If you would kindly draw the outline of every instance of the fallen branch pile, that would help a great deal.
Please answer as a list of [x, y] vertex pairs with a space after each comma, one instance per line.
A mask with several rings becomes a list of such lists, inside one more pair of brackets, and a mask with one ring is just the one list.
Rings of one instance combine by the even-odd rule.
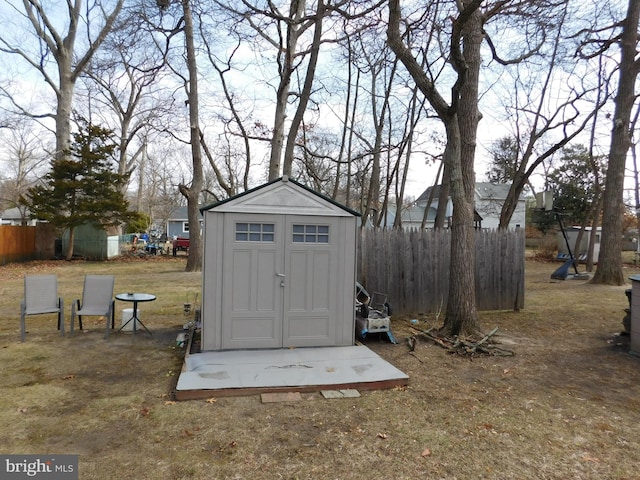
[[495, 328], [481, 339], [476, 341], [471, 340], [458, 337], [446, 337], [438, 334], [434, 327], [424, 330], [419, 330], [412, 327], [417, 333], [407, 339], [411, 354], [415, 349], [418, 338], [425, 338], [440, 346], [445, 349], [450, 353], [466, 356], [471, 356], [479, 354], [494, 356], [513, 356], [515, 352], [500, 347], [489, 340], [498, 332], [498, 327]]

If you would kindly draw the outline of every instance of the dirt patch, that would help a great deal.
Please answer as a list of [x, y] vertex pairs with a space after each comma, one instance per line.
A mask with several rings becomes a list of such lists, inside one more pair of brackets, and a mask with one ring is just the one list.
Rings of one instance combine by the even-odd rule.
[[[442, 319], [417, 313], [393, 318], [392, 330], [399, 344], [391, 345], [385, 337], [369, 336], [366, 345], [411, 377], [408, 387], [382, 391], [364, 391], [359, 398], [324, 399], [319, 393], [305, 393], [298, 402], [262, 403], [259, 395], [174, 403], [172, 393], [185, 351], [174, 342], [184, 323], [183, 302], [197, 303], [201, 275], [184, 273], [185, 258], [146, 261], [108, 262], [49, 262], [0, 267], [0, 360], [2, 364], [0, 419], [5, 426], [0, 441], [0, 451], [7, 453], [59, 453], [80, 454], [80, 478], [192, 479], [457, 478], [633, 479], [640, 463], [640, 359], [628, 354], [627, 338], [619, 336], [626, 305], [625, 288], [593, 286], [584, 281], [550, 281], [550, 275], [558, 265], [528, 262], [525, 308], [522, 312], [482, 312], [481, 323], [486, 332], [498, 326], [495, 340], [516, 353], [513, 357], [456, 356], [431, 343], [419, 341], [411, 355], [405, 339], [413, 333], [411, 319], [417, 319], [419, 328], [439, 327]], [[81, 293], [83, 274], [106, 272], [116, 274], [116, 291], [149, 291], [159, 298], [143, 307], [143, 319], [154, 335], [116, 335], [104, 341], [103, 321], [85, 321], [86, 332], [62, 338], [55, 331], [55, 316], [29, 317], [26, 343], [19, 343], [19, 302], [22, 293], [22, 276], [27, 272], [57, 272], [69, 319], [70, 301]]]

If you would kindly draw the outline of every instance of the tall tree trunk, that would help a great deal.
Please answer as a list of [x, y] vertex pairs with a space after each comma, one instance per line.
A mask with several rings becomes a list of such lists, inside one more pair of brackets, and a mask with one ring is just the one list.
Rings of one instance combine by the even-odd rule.
[[281, 79], [277, 94], [274, 123], [274, 128], [272, 136], [268, 176], [268, 180], [275, 180], [280, 174], [280, 168], [283, 144], [284, 144], [284, 130], [286, 114], [286, 109], [288, 97], [290, 80], [290, 73]]
[[[143, 150], [139, 160], [138, 169], [138, 181], [136, 197], [136, 211], [141, 211], [143, 207], [144, 191], [144, 177], [146, 172], [147, 153], [146, 140], [145, 138], [145, 143], [143, 146]], [[126, 189], [126, 184], [122, 187]]]
[[[467, 195], [464, 186], [464, 174], [461, 163], [453, 161], [451, 165], [451, 173], [452, 197], [454, 205], [451, 229], [451, 246], [449, 276], [449, 289], [446, 314], [444, 324], [441, 332], [446, 335], [458, 335], [464, 333], [473, 334], [479, 330], [475, 299], [475, 266], [474, 255], [475, 251], [473, 225], [473, 211], [472, 204], [466, 199]], [[461, 134], [457, 119], [447, 124], [447, 144], [451, 146], [451, 155], [460, 158], [462, 145]]]
[[[360, 74], [359, 70], [356, 74], [356, 81], [354, 87], [354, 97], [350, 124], [348, 128], [349, 132], [348, 136], [346, 152], [347, 159], [346, 160], [347, 166], [346, 179], [345, 205], [352, 207], [352, 195], [352, 186], [351, 181], [353, 169], [352, 147], [354, 142], [354, 133], [356, 121], [356, 114], [358, 110], [358, 94], [360, 82]], [[366, 224], [366, 219], [363, 218], [362, 224], [361, 225], [363, 229]]]
[[290, 20], [287, 24], [286, 33], [286, 44], [283, 49], [281, 60], [282, 64], [280, 67], [280, 80], [277, 91], [276, 105], [274, 121], [274, 128], [272, 136], [268, 176], [269, 181], [279, 177], [284, 141], [284, 137], [286, 113], [289, 96], [291, 77], [295, 68], [294, 63], [295, 53], [300, 32], [300, 20], [304, 16], [306, 0], [291, 0], [290, 5], [289, 16]]
[[[478, 320], [475, 297], [474, 266], [473, 258], [475, 254], [473, 231], [473, 154], [475, 150], [475, 132], [479, 118], [477, 110], [477, 85], [480, 60], [480, 45], [482, 41], [482, 19], [478, 11], [482, 0], [465, 0], [459, 15], [454, 21], [451, 42], [451, 62], [458, 76], [451, 92], [451, 106], [447, 103], [403, 41], [400, 32], [400, 22], [401, 16], [399, 0], [389, 0], [389, 23], [387, 34], [389, 46], [404, 65], [445, 126], [447, 138], [445, 153], [445, 173], [449, 166], [453, 211], [451, 245], [450, 276], [447, 312], [442, 330], [445, 334], [478, 333]], [[464, 159], [461, 132], [461, 124], [466, 135], [474, 135], [472, 139], [465, 139]], [[470, 117], [459, 122], [459, 111]], [[461, 109], [461, 103], [472, 103]], [[467, 82], [477, 82], [468, 86]]]
[[629, 0], [627, 16], [624, 22], [620, 46], [621, 54], [618, 89], [615, 99], [615, 107], [603, 202], [602, 236], [597, 268], [591, 283], [614, 285], [623, 285], [625, 281], [622, 269], [622, 221], [624, 212], [623, 193], [626, 159], [630, 144], [629, 128], [632, 108], [635, 100], [635, 86], [639, 65], [635, 62], [640, 14], [640, 0]]
[[363, 211], [363, 218], [367, 219], [371, 217], [372, 222], [375, 227], [379, 226], [379, 222], [381, 211], [379, 203], [380, 199], [381, 152], [382, 148], [385, 122], [385, 116], [389, 108], [390, 95], [394, 77], [397, 70], [397, 61], [394, 61], [387, 82], [381, 107], [379, 110], [377, 105], [378, 97], [376, 87], [378, 75], [384, 72], [384, 67], [371, 72], [371, 98], [373, 121], [375, 128], [375, 138], [373, 148], [372, 165], [369, 186]]
[[75, 81], [70, 73], [71, 69], [71, 62], [66, 57], [59, 60], [59, 86], [56, 92], [57, 99], [55, 128], [56, 144], [55, 158], [58, 160], [65, 158], [68, 154], [70, 150], [71, 140], [71, 119], [72, 105], [75, 85]]
[[[352, 62], [353, 54], [349, 35], [345, 40], [348, 46], [347, 51], [348, 58], [347, 61], [347, 75], [346, 96], [344, 104], [344, 112], [343, 123], [341, 126], [341, 134], [340, 149], [336, 165], [335, 176], [335, 181], [331, 197], [332, 199], [337, 200], [341, 189], [342, 167], [347, 149], [347, 134], [349, 130], [349, 122], [352, 91], [356, 90], [353, 88], [352, 81], [353, 76], [352, 69], [353, 69]], [[349, 207], [349, 199], [345, 191], [345, 198], [341, 200]], [[348, 191], [348, 186], [350, 182], [350, 178], [347, 174], [347, 180], [346, 191]], [[357, 90], [355, 94], [357, 99]]]
[[290, 126], [285, 149], [283, 164], [283, 174], [291, 176], [292, 172], [294, 149], [296, 142], [298, 129], [302, 122], [311, 94], [319, 53], [322, 34], [323, 19], [325, 14], [325, 5], [323, 0], [318, 0], [315, 18], [315, 26], [312, 44], [310, 48], [311, 52], [303, 86], [298, 105]]
[[74, 245], [75, 233], [75, 228], [70, 226], [69, 231], [69, 237], [66, 255], [66, 260], [68, 261], [72, 260], [73, 256]]
[[[463, 27], [463, 50], [465, 65], [464, 80], [460, 89], [460, 100], [457, 111], [456, 121], [452, 122], [454, 128], [447, 134], [448, 142], [452, 140], [460, 143], [459, 164], [451, 164], [451, 189], [454, 206], [452, 228], [451, 260], [448, 303], [445, 321], [445, 330], [452, 335], [467, 334], [475, 334], [479, 332], [479, 321], [476, 307], [475, 288], [475, 254], [474, 209], [475, 178], [474, 165], [478, 124], [481, 118], [478, 108], [478, 90], [481, 59], [480, 49], [483, 39], [481, 13], [476, 9]], [[454, 125], [458, 126], [457, 132]]]
[[189, 73], [189, 84], [188, 88], [190, 131], [190, 140], [192, 155], [193, 176], [190, 186], [183, 185], [179, 186], [181, 193], [187, 198], [187, 204], [189, 231], [189, 253], [186, 268], [187, 272], [202, 271], [202, 237], [200, 229], [200, 221], [199, 202], [204, 180], [200, 139], [197, 70], [195, 50], [193, 22], [190, 5], [190, 0], [182, 0], [185, 24], [185, 38], [187, 58], [187, 65]]

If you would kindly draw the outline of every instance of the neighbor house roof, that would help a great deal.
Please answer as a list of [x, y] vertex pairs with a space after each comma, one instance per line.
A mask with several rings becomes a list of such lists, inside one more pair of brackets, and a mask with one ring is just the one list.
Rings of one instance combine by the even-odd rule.
[[[0, 218], [4, 219], [13, 220], [22, 220], [23, 218], [22, 212], [21, 212], [19, 208], [15, 207], [13, 207], [0, 212]], [[28, 219], [29, 212], [27, 210], [26, 214]]]
[[[171, 213], [168, 218], [169, 221], [184, 221], [188, 220], [188, 209], [186, 206], [182, 206], [174, 209]], [[200, 216], [202, 216], [202, 213], [200, 208]]]
[[[475, 193], [478, 199], [506, 200], [510, 188], [510, 184], [498, 184], [487, 182], [477, 182], [475, 185]], [[425, 203], [428, 201], [430, 193], [433, 189], [433, 198], [436, 203], [439, 196], [441, 185], [436, 185], [428, 188], [416, 199], [416, 204]]]
[[505, 200], [507, 196], [510, 189], [510, 184], [496, 184], [488, 182], [481, 182], [475, 184], [475, 191], [478, 198], [483, 199]]

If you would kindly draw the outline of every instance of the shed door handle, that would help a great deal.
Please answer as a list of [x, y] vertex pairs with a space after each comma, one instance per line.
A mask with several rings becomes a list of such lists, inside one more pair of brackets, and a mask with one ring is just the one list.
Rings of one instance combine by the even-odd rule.
[[286, 278], [286, 275], [282, 273], [276, 273], [276, 276], [284, 278], [285, 276]]

